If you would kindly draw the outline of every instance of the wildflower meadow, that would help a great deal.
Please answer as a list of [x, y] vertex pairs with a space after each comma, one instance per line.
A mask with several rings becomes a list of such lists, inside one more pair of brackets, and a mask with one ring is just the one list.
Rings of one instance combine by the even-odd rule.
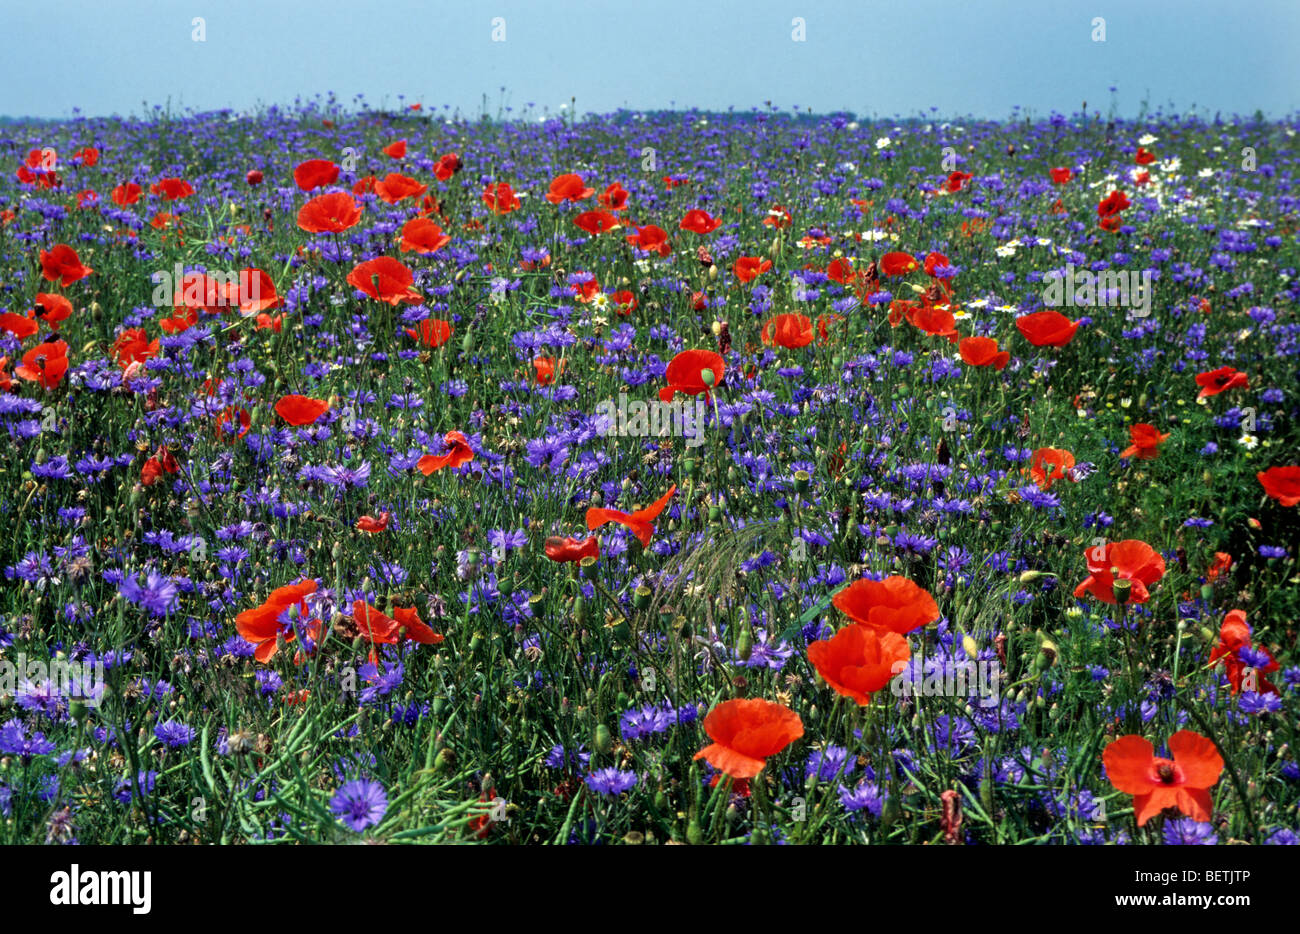
[[15, 844], [457, 843], [462, 844], [1295, 844], [1300, 830], [1297, 746], [1300, 507], [1300, 263], [1296, 120], [1079, 109], [1028, 120], [886, 119], [756, 108], [466, 117], [409, 101], [389, 110], [321, 97], [244, 112], [157, 109], [144, 116], [0, 124], [0, 421], [9, 447], [0, 468], [0, 843]]

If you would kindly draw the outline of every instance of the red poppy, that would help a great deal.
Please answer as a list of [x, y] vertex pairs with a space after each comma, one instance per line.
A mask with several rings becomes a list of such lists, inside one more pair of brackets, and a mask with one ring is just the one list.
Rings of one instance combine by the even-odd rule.
[[639, 302], [634, 293], [629, 290], [620, 290], [615, 292], [609, 293], [608, 297], [611, 303], [615, 308], [618, 315], [628, 315], [638, 307]]
[[770, 226], [777, 229], [785, 229], [792, 225], [792, 214], [781, 205], [773, 205], [761, 221], [763, 225]]
[[725, 362], [722, 356], [712, 351], [700, 350], [686, 350], [676, 355], [667, 367], [666, 376], [667, 386], [659, 391], [661, 401], [670, 403], [677, 392], [694, 396], [702, 393], [709, 399], [712, 390], [722, 383], [725, 372]]
[[803, 724], [797, 713], [782, 705], [760, 698], [728, 700], [715, 706], [704, 719], [703, 726], [712, 743], [695, 754], [694, 759], [705, 758], [711, 765], [734, 779], [752, 779], [765, 767], [767, 758], [776, 754], [804, 735]]
[[425, 256], [436, 252], [449, 243], [451, 238], [443, 232], [441, 227], [424, 217], [415, 217], [405, 223], [400, 234], [400, 248], [402, 252], [415, 251]]
[[629, 513], [611, 509], [592, 507], [586, 511], [586, 523], [589, 531], [593, 531], [610, 522], [617, 523], [631, 530], [644, 547], [648, 547], [653, 533], [653, 524], [677, 490], [674, 484], [663, 496], [648, 507]]
[[1117, 580], [1129, 580], [1131, 587], [1128, 603], [1145, 603], [1150, 597], [1149, 587], [1162, 578], [1165, 572], [1165, 560], [1147, 542], [1130, 539], [1117, 542], [1107, 542], [1104, 547], [1096, 546], [1086, 549], [1085, 555], [1090, 575], [1073, 590], [1077, 599], [1089, 594], [1107, 604], [1117, 605], [1113, 587]]
[[150, 341], [145, 329], [125, 329], [115, 340], [112, 349], [119, 363], [124, 369], [135, 363], [142, 363], [156, 356], [160, 348], [160, 344], [157, 339]]
[[425, 319], [418, 324], [416, 329], [406, 329], [406, 334], [431, 348], [436, 348], [441, 346], [449, 340], [453, 331], [452, 325], [445, 321], [437, 319]]
[[246, 317], [281, 307], [285, 301], [278, 295], [273, 281], [266, 272], [255, 268], [247, 268], [240, 271], [237, 299], [239, 312]]
[[703, 210], [693, 209], [686, 213], [680, 223], [680, 229], [692, 232], [701, 235], [706, 235], [717, 229], [721, 224], [721, 219], [716, 219]]
[[386, 530], [390, 522], [391, 516], [387, 511], [383, 511], [378, 518], [373, 517], [369, 515], [364, 515], [359, 518], [354, 526], [357, 530], [373, 534], [379, 533]]
[[1215, 370], [1197, 374], [1195, 378], [1196, 384], [1202, 387], [1197, 398], [1213, 396], [1230, 389], [1237, 388], [1249, 389], [1248, 375], [1230, 366], [1225, 366]]
[[275, 405], [274, 409], [278, 415], [292, 426], [300, 426], [313, 424], [330, 409], [329, 401], [293, 394], [283, 396]]
[[885, 254], [878, 263], [879, 271], [887, 277], [901, 276], [914, 271], [920, 267], [914, 256], [905, 252], [891, 252]]
[[758, 276], [772, 269], [772, 261], [759, 258], [743, 256], [738, 258], [733, 267], [733, 272], [741, 283], [749, 283]]
[[187, 181], [174, 177], [162, 179], [150, 186], [150, 192], [161, 197], [167, 201], [183, 199], [194, 194], [194, 189]]
[[1227, 613], [1221, 625], [1219, 643], [1211, 652], [1207, 666], [1213, 668], [1223, 661], [1233, 695], [1238, 694], [1244, 689], [1260, 693], [1280, 694], [1280, 690], [1263, 676], [1279, 670], [1280, 666], [1267, 649], [1261, 646], [1255, 651], [1264, 655], [1267, 660], [1264, 665], [1257, 667], [1248, 666], [1239, 654], [1242, 648], [1252, 648], [1252, 635], [1244, 610], [1234, 609]]
[[462, 161], [457, 153], [451, 152], [440, 157], [434, 168], [435, 177], [441, 181], [446, 181], [452, 178], [463, 166]]
[[310, 191], [336, 182], [340, 171], [339, 166], [328, 160], [318, 159], [303, 161], [294, 169], [293, 176], [296, 184], [302, 191]]
[[593, 276], [590, 278], [581, 280], [570, 285], [570, 289], [575, 293], [576, 300], [581, 303], [587, 303], [593, 300], [600, 292], [600, 285], [597, 279]]
[[948, 192], [955, 192], [960, 190], [963, 186], [965, 182], [973, 178], [972, 174], [959, 171], [955, 171], [949, 175], [946, 184], [946, 188]]
[[1044, 346], [1063, 347], [1069, 344], [1074, 337], [1079, 325], [1059, 312], [1048, 310], [1044, 310], [1017, 317], [1015, 324], [1019, 332], [1034, 346]]
[[581, 213], [574, 218], [574, 224], [592, 236], [607, 232], [621, 226], [619, 219], [613, 214], [604, 210], [594, 210]]
[[1128, 458], [1135, 455], [1140, 459], [1153, 459], [1157, 457], [1159, 445], [1169, 438], [1171, 434], [1159, 432], [1154, 426], [1144, 423], [1136, 423], [1129, 428], [1131, 445], [1120, 453], [1120, 458]]
[[99, 156], [99, 151], [93, 147], [86, 147], [73, 153], [73, 159], [81, 159], [81, 164], [86, 167], [92, 167], [97, 164]]
[[667, 257], [671, 252], [671, 245], [664, 230], [656, 225], [647, 225], [643, 227], [637, 227], [637, 234], [626, 236], [626, 241], [641, 250], [649, 252], [656, 252], [662, 257]]
[[[282, 638], [286, 644], [294, 641], [299, 634], [313, 642], [319, 641], [321, 626], [320, 619], [308, 619], [310, 613], [304, 599], [317, 590], [315, 580], [303, 579], [300, 583], [275, 589], [260, 606], [240, 613], [236, 618], [236, 629], [240, 636], [255, 647], [254, 658], [261, 663], [267, 663], [278, 651], [278, 640]], [[304, 621], [300, 629], [294, 625], [297, 620]]]
[[1143, 147], [1139, 147], [1135, 155], [1135, 163], [1138, 165], [1148, 165], [1155, 161], [1156, 155]]
[[1031, 456], [1029, 472], [1031, 478], [1040, 489], [1046, 491], [1058, 480], [1069, 478], [1069, 470], [1075, 466], [1075, 458], [1069, 450], [1046, 447], [1035, 450]]
[[168, 449], [166, 445], [161, 445], [155, 454], [146, 460], [141, 472], [141, 484], [147, 487], [152, 485], [166, 473], [179, 473], [179, 465], [175, 458]]
[[1052, 182], [1057, 185], [1063, 185], [1068, 183], [1072, 177], [1072, 171], [1068, 168], [1063, 167], [1059, 168], [1052, 168], [1049, 173]]
[[959, 352], [962, 358], [967, 364], [978, 367], [991, 366], [1000, 371], [1009, 363], [1010, 355], [1008, 351], [1000, 351], [996, 340], [988, 337], [976, 336], [961, 339], [959, 343]]
[[130, 183], [120, 184], [112, 189], [110, 196], [112, 201], [119, 206], [123, 206], [137, 203], [142, 193], [141, 186], [133, 182]]
[[228, 407], [218, 415], [215, 425], [215, 433], [219, 439], [229, 442], [242, 438], [248, 434], [251, 426], [251, 415], [245, 408]]
[[376, 657], [373, 646], [380, 644], [395, 644], [404, 640], [425, 644], [436, 645], [444, 641], [444, 637], [434, 631], [421, 620], [415, 608], [393, 607], [391, 617], [362, 601], [353, 601], [353, 618], [362, 635], [372, 644], [371, 655], [372, 660]]
[[1286, 466], [1275, 466], [1256, 474], [1258, 480], [1267, 496], [1276, 500], [1284, 507], [1293, 506], [1300, 502], [1300, 466], [1290, 465]]
[[951, 266], [951, 262], [946, 255], [936, 252], [931, 252], [925, 258], [923, 267], [927, 276], [935, 277], [937, 268]]
[[946, 338], [951, 342], [956, 342], [958, 338], [955, 317], [951, 311], [946, 308], [926, 303], [910, 308], [906, 316], [908, 321], [916, 327], [930, 335]]
[[880, 630], [886, 630], [904, 635], [938, 620], [940, 615], [936, 602], [926, 590], [907, 578], [894, 575], [881, 580], [861, 579], [837, 592], [832, 599], [833, 605], [856, 623]]
[[509, 184], [504, 182], [493, 185], [489, 185], [482, 194], [482, 199], [492, 213], [500, 215], [508, 214], [520, 207], [520, 201]]
[[78, 208], [83, 208], [89, 205], [93, 205], [98, 202], [99, 198], [98, 194], [92, 190], [88, 189], [77, 193], [77, 204]]
[[1231, 555], [1225, 552], [1215, 552], [1214, 559], [1206, 573], [1206, 582], [1212, 582], [1224, 573], [1230, 570], [1233, 563], [1233, 559]]
[[346, 277], [347, 282], [370, 297], [395, 306], [400, 303], [419, 304], [425, 299], [411, 287], [414, 280], [413, 272], [399, 261], [387, 256], [381, 256], [359, 264]]
[[853, 282], [857, 275], [856, 271], [853, 269], [851, 260], [845, 257], [838, 257], [829, 264], [826, 273], [829, 279], [838, 283], [847, 285]]
[[630, 194], [617, 182], [608, 187], [598, 198], [599, 203], [611, 211], [622, 211], [626, 206]]
[[382, 149], [383, 153], [393, 159], [401, 159], [406, 155], [407, 145], [407, 141], [403, 139], [392, 143]]
[[1112, 190], [1109, 195], [1098, 204], [1097, 209], [1098, 216], [1102, 218], [1113, 217], [1132, 205], [1126, 194], [1117, 190]]
[[14, 374], [21, 379], [37, 383], [47, 390], [55, 388], [60, 384], [68, 369], [68, 345], [61, 340], [39, 344], [24, 353], [20, 364], [15, 367]]
[[77, 253], [70, 245], [58, 244], [48, 251], [40, 251], [39, 258], [43, 278], [49, 281], [56, 281], [65, 288], [93, 273], [93, 269], [82, 264]]
[[260, 185], [263, 181], [264, 177], [262, 172], [256, 169], [252, 169], [247, 172], [245, 177], [247, 185], [252, 186]]
[[446, 467], [458, 468], [474, 459], [474, 453], [465, 435], [458, 431], [452, 431], [445, 434], [443, 440], [448, 452], [440, 455], [425, 455], [420, 458], [416, 466], [423, 474], [427, 476]]
[[352, 196], [345, 192], [335, 192], [319, 196], [307, 202], [298, 212], [297, 223], [300, 229], [310, 233], [339, 233], [351, 228], [359, 222], [363, 209]]
[[8, 331], [20, 340], [36, 335], [40, 329], [39, 323], [32, 318], [8, 312], [0, 313], [0, 330]]
[[375, 175], [368, 175], [358, 179], [352, 186], [352, 194], [359, 196], [374, 192], [377, 179]]
[[381, 180], [375, 183], [374, 192], [388, 204], [395, 204], [406, 198], [421, 196], [428, 190], [428, 186], [420, 183], [416, 179], [396, 173], [390, 173]]
[[1209, 789], [1218, 782], [1224, 763], [1212, 740], [1191, 731], [1181, 730], [1170, 737], [1169, 748], [1173, 760], [1155, 756], [1155, 749], [1149, 741], [1138, 735], [1127, 735], [1109, 743], [1102, 756], [1108, 778], [1117, 791], [1134, 796], [1133, 807], [1139, 827], [1169, 807], [1198, 822], [1210, 821], [1212, 805]]
[[806, 315], [795, 313], [778, 314], [766, 322], [760, 333], [763, 344], [776, 344], [787, 349], [797, 349], [808, 345], [815, 339], [811, 320]]
[[577, 562], [586, 557], [599, 558], [600, 553], [598, 537], [590, 536], [582, 541], [574, 538], [553, 536], [546, 539], [544, 546], [545, 554], [551, 561], [559, 563], [566, 562]]
[[[535, 372], [535, 380], [538, 385], [548, 385], [555, 382], [557, 362], [555, 358], [539, 356], [532, 361]], [[559, 367], [561, 373], [565, 367], [565, 361], [561, 361]]]
[[576, 174], [567, 174], [556, 177], [551, 184], [545, 199], [554, 204], [558, 204], [564, 201], [571, 201], [575, 202], [583, 200], [594, 194], [594, 188], [586, 187], [581, 176]]
[[860, 705], [868, 704], [873, 693], [882, 689], [902, 670], [910, 656], [910, 649], [904, 637], [890, 630], [877, 630], [866, 626], [850, 625], [843, 628], [830, 639], [812, 642], [807, 650], [809, 660], [821, 676], [836, 693], [850, 698]]

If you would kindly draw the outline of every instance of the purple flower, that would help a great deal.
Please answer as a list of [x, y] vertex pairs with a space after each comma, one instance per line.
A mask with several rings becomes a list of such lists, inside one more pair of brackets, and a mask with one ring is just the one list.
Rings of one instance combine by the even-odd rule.
[[359, 832], [377, 823], [383, 818], [388, 806], [388, 801], [385, 790], [382, 785], [368, 778], [361, 778], [345, 784], [336, 792], [331, 801], [331, 809], [338, 819], [355, 832]]
[[1218, 843], [1217, 835], [1213, 833], [1213, 825], [1207, 822], [1199, 822], [1189, 818], [1166, 821], [1163, 833], [1165, 845], [1213, 845]]
[[623, 771], [610, 767], [588, 774], [584, 783], [594, 792], [604, 795], [618, 795], [634, 787], [638, 781], [638, 777], [634, 771]]

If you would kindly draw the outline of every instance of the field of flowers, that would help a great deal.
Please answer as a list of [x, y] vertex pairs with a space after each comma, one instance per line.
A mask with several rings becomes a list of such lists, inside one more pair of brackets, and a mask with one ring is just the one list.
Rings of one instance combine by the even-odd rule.
[[872, 121], [775, 113], [634, 113], [508, 121], [447, 119], [429, 108], [352, 112], [320, 99], [290, 109], [0, 125], [0, 416], [10, 451], [0, 464], [0, 843], [233, 843], [264, 842], [1152, 844], [1297, 843], [1300, 416], [1300, 202], [1296, 121], [1078, 114], [1007, 122]]

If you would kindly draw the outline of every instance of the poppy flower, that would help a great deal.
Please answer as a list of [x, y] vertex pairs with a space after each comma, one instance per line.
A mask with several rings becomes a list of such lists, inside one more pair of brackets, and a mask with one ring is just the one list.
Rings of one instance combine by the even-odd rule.
[[820, 675], [836, 693], [850, 698], [860, 705], [869, 704], [872, 694], [884, 688], [905, 665], [910, 656], [910, 649], [904, 637], [892, 631], [874, 629], [864, 626], [850, 625], [843, 628], [830, 639], [811, 642], [807, 650], [809, 660]]
[[175, 458], [168, 449], [166, 445], [161, 445], [155, 454], [146, 460], [141, 472], [141, 484], [147, 487], [152, 485], [166, 473], [178, 473], [180, 468]]
[[1219, 643], [1211, 652], [1207, 666], [1213, 668], [1223, 661], [1233, 695], [1238, 694], [1244, 689], [1261, 693], [1280, 694], [1279, 689], [1263, 676], [1279, 670], [1280, 665], [1266, 648], [1260, 647], [1254, 651], [1266, 660], [1264, 664], [1256, 666], [1249, 665], [1240, 657], [1240, 649], [1253, 649], [1251, 630], [1243, 610], [1233, 609], [1226, 614], [1221, 626]]
[[772, 269], [772, 261], [764, 260], [759, 257], [749, 257], [743, 256], [738, 258], [733, 267], [733, 272], [741, 283], [749, 283], [758, 276]]
[[88, 189], [77, 193], [77, 207], [82, 208], [97, 203], [99, 199], [98, 194], [92, 190]]
[[292, 426], [300, 426], [313, 424], [330, 409], [329, 401], [293, 394], [283, 396], [275, 405], [274, 409], [278, 415]]
[[240, 271], [239, 283], [237, 291], [238, 309], [243, 316], [248, 317], [281, 307], [284, 303], [283, 298], [278, 295], [274, 283], [269, 274], [262, 270], [254, 268], [247, 268]]
[[553, 536], [546, 539], [544, 546], [545, 554], [551, 561], [559, 563], [566, 562], [577, 562], [586, 557], [600, 558], [599, 541], [596, 536], [590, 536], [583, 540], [578, 540], [571, 537], [563, 537]]
[[441, 181], [449, 181], [463, 166], [462, 161], [457, 153], [451, 152], [440, 157], [434, 167], [434, 173], [436, 178]]
[[20, 364], [15, 367], [14, 374], [21, 379], [37, 383], [47, 390], [55, 388], [60, 384], [68, 369], [69, 363], [67, 358], [68, 346], [63, 340], [38, 344], [23, 354]]
[[[304, 599], [317, 590], [315, 580], [305, 579], [299, 583], [275, 589], [260, 606], [240, 613], [236, 618], [236, 629], [239, 635], [255, 647], [254, 658], [261, 663], [267, 663], [278, 651], [278, 638], [282, 637], [285, 643], [292, 643], [298, 635], [315, 642], [320, 638], [321, 623], [319, 619], [308, 619], [310, 614]], [[301, 630], [294, 624], [300, 620], [304, 621]]]
[[1230, 366], [1225, 366], [1215, 370], [1197, 374], [1195, 378], [1196, 384], [1202, 387], [1197, 398], [1213, 396], [1230, 389], [1237, 388], [1249, 389], [1248, 375]]
[[252, 169], [247, 172], [245, 177], [247, 185], [252, 186], [260, 185], [263, 181], [264, 177], [262, 172], [256, 169]]
[[139, 184], [131, 183], [120, 184], [112, 189], [110, 193], [111, 200], [120, 207], [137, 203], [143, 191]]
[[1225, 552], [1215, 552], [1214, 559], [1206, 573], [1206, 582], [1212, 582], [1224, 573], [1230, 570], [1233, 563], [1233, 559], [1231, 555]]
[[414, 251], [423, 255], [428, 255], [436, 252], [449, 243], [451, 238], [443, 232], [441, 227], [424, 217], [415, 217], [405, 223], [400, 233], [400, 248], [402, 252]]
[[916, 327], [932, 336], [943, 337], [954, 343], [958, 340], [955, 317], [951, 311], [946, 308], [926, 303], [910, 308], [906, 315], [908, 321]]
[[777, 315], [766, 322], [760, 334], [763, 343], [769, 345], [776, 344], [787, 349], [797, 349], [808, 345], [815, 339], [811, 320], [807, 316], [796, 313], [786, 313]]
[[1135, 455], [1140, 459], [1153, 459], [1157, 457], [1159, 445], [1163, 443], [1170, 437], [1170, 433], [1161, 433], [1154, 426], [1144, 423], [1136, 423], [1129, 428], [1131, 445], [1120, 453], [1120, 458], [1128, 458]]
[[357, 521], [354, 526], [357, 530], [373, 534], [379, 533], [386, 530], [390, 522], [391, 515], [386, 511], [380, 513], [378, 518], [367, 515], [361, 516]]
[[[535, 372], [535, 380], [537, 385], [549, 385], [555, 382], [556, 374], [556, 359], [551, 357], [537, 357], [532, 361]], [[565, 361], [560, 362], [560, 371], [562, 372], [565, 366]]]
[[571, 201], [575, 202], [583, 200], [594, 194], [594, 188], [586, 187], [581, 176], [576, 174], [565, 174], [557, 177], [552, 181], [548, 192], [545, 197], [551, 204], [558, 204], [564, 201]]
[[335, 192], [319, 196], [307, 202], [298, 212], [297, 223], [300, 229], [310, 233], [340, 233], [356, 225], [360, 219], [363, 209], [352, 196], [345, 192]]
[[520, 201], [509, 184], [504, 182], [493, 185], [489, 185], [482, 194], [482, 199], [492, 213], [500, 215], [507, 214], [520, 208]]
[[589, 531], [593, 531], [610, 522], [620, 524], [632, 531], [644, 547], [648, 547], [653, 533], [653, 524], [677, 490], [674, 484], [663, 496], [648, 507], [629, 514], [618, 510], [593, 507], [586, 511], [586, 523]]
[[695, 754], [694, 759], [704, 758], [717, 769], [734, 779], [752, 779], [765, 767], [767, 758], [776, 754], [804, 735], [803, 723], [797, 713], [782, 705], [760, 698], [728, 700], [717, 705], [705, 716], [703, 726], [712, 743]]
[[668, 365], [666, 373], [667, 386], [659, 391], [661, 401], [670, 403], [677, 392], [694, 396], [702, 393], [709, 399], [712, 390], [722, 383], [725, 372], [725, 362], [722, 356], [712, 351], [700, 350], [686, 350], [677, 354]]
[[1224, 763], [1212, 740], [1191, 731], [1181, 730], [1170, 737], [1169, 746], [1172, 759], [1156, 757], [1153, 745], [1140, 735], [1123, 736], [1107, 745], [1102, 757], [1108, 779], [1119, 792], [1134, 795], [1133, 807], [1139, 827], [1167, 808], [1173, 808], [1196, 821], [1210, 821], [1212, 805], [1209, 789], [1218, 782]]
[[242, 438], [247, 435], [251, 427], [251, 414], [243, 408], [228, 407], [218, 415], [215, 425], [215, 433], [219, 439], [229, 442]]
[[938, 620], [941, 615], [936, 602], [928, 592], [909, 579], [894, 574], [880, 581], [868, 579], [859, 580], [837, 592], [832, 599], [833, 605], [856, 623], [872, 628], [904, 635]]
[[1052, 183], [1058, 185], [1063, 185], [1068, 183], [1071, 179], [1073, 174], [1070, 168], [1062, 167], [1060, 168], [1054, 168], [1050, 169], [1049, 173]]
[[1107, 197], [1100, 202], [1097, 207], [1098, 216], [1102, 218], [1113, 217], [1132, 205], [1126, 194], [1117, 190], [1112, 190]]
[[629, 290], [620, 290], [615, 292], [609, 293], [608, 297], [610, 302], [615, 308], [617, 314], [622, 315], [628, 315], [639, 306], [639, 302], [635, 294]]
[[844, 316], [835, 313], [821, 314], [817, 320], [817, 327], [818, 339], [822, 342], [827, 342], [830, 338], [830, 331], [847, 320]]
[[686, 213], [680, 223], [680, 229], [692, 232], [701, 235], [706, 235], [717, 229], [721, 224], [721, 219], [716, 219], [703, 210], [693, 209]]
[[125, 329], [116, 339], [112, 347], [113, 352], [119, 363], [124, 369], [135, 363], [143, 363], [156, 356], [160, 348], [160, 343], [157, 339], [150, 341], [146, 332], [143, 328]]
[[368, 193], [374, 193], [377, 180], [376, 176], [372, 175], [368, 175], [358, 179], [353, 185], [351, 190], [354, 195], [361, 196]]
[[904, 275], [918, 269], [919, 265], [914, 256], [905, 252], [889, 252], [882, 257], [878, 265], [881, 273], [888, 277]]
[[781, 205], [773, 205], [761, 221], [762, 224], [777, 229], [785, 229], [792, 225], [792, 214]]
[[967, 364], [978, 367], [991, 366], [1000, 371], [1009, 363], [1010, 355], [1008, 351], [1000, 351], [996, 339], [980, 336], [962, 338], [959, 343], [959, 352], [962, 358]]
[[1075, 465], [1075, 458], [1069, 450], [1046, 447], [1035, 450], [1031, 455], [1029, 472], [1032, 480], [1042, 490], [1047, 492], [1057, 480], [1068, 479], [1068, 473]]
[[150, 192], [161, 197], [167, 201], [184, 199], [194, 194], [194, 189], [187, 181], [174, 177], [162, 179], [150, 186]]
[[1090, 575], [1074, 589], [1073, 595], [1078, 599], [1088, 594], [1105, 603], [1114, 605], [1118, 603], [1113, 588], [1116, 580], [1125, 580], [1131, 584], [1129, 603], [1145, 603], [1150, 597], [1149, 587], [1162, 578], [1165, 572], [1165, 559], [1147, 543], [1139, 540], [1130, 539], [1085, 549], [1085, 555]]
[[425, 299], [411, 287], [415, 277], [410, 269], [397, 260], [387, 256], [380, 256], [356, 265], [346, 278], [347, 283], [370, 297], [394, 306], [400, 303], [419, 304]]
[[667, 257], [671, 252], [671, 245], [664, 230], [656, 225], [648, 225], [637, 228], [637, 234], [626, 236], [626, 241], [638, 249], [649, 252], [656, 252], [662, 257]]
[[420, 458], [416, 466], [423, 474], [427, 476], [446, 467], [458, 468], [474, 459], [474, 454], [465, 435], [458, 431], [452, 431], [445, 434], [443, 440], [445, 445], [448, 449], [446, 453], [439, 455], [425, 455]]
[[373, 646], [379, 644], [396, 644], [403, 640], [432, 645], [439, 644], [445, 640], [442, 635], [435, 632], [421, 620], [415, 608], [393, 607], [391, 617], [363, 601], [353, 601], [353, 619], [364, 638], [372, 644], [371, 655], [374, 659]]
[[436, 348], [441, 346], [449, 340], [453, 331], [452, 325], [445, 321], [437, 319], [426, 319], [418, 323], [416, 329], [406, 329], [406, 334], [431, 348]]
[[1074, 337], [1079, 325], [1059, 312], [1048, 310], [1043, 310], [1018, 317], [1015, 323], [1017, 330], [1034, 346], [1044, 346], [1063, 347], [1069, 344]]
[[841, 284], [848, 285], [856, 278], [857, 274], [852, 265], [852, 261], [845, 257], [838, 257], [829, 264], [826, 273], [829, 279]]
[[277, 315], [273, 317], [264, 313], [256, 315], [256, 321], [255, 330], [271, 330], [275, 333], [281, 333], [283, 324], [283, 316]]
[[374, 188], [375, 193], [388, 204], [395, 204], [404, 199], [411, 197], [418, 197], [427, 192], [428, 186], [420, 183], [416, 179], [396, 173], [389, 173], [383, 179], [376, 182]]
[[383, 153], [393, 159], [401, 159], [406, 155], [407, 141], [403, 139], [392, 143], [382, 149]]
[[97, 164], [99, 157], [99, 151], [93, 147], [86, 147], [73, 153], [73, 159], [80, 159], [82, 165], [86, 167], [92, 167]]
[[926, 275], [934, 278], [936, 275], [936, 270], [942, 267], [947, 267], [952, 265], [949, 259], [946, 255], [936, 252], [931, 252], [926, 257], [924, 261], [923, 268]]
[[70, 245], [58, 244], [48, 251], [42, 250], [39, 254], [39, 261], [42, 268], [42, 277], [48, 281], [57, 281], [64, 288], [92, 274], [95, 270], [82, 264], [77, 253]]
[[1300, 466], [1290, 465], [1286, 466], [1275, 466], [1255, 474], [1267, 496], [1278, 501], [1284, 507], [1293, 506], [1300, 502]]
[[594, 210], [581, 213], [574, 218], [574, 224], [589, 234], [595, 236], [617, 228], [621, 226], [619, 219], [613, 214], [604, 210]]
[[1156, 155], [1143, 147], [1139, 147], [1135, 155], [1135, 164], [1140, 165], [1148, 165], [1155, 161]]
[[36, 335], [40, 329], [39, 323], [32, 318], [8, 312], [0, 313], [0, 330], [8, 331], [20, 340]]
[[629, 193], [617, 182], [608, 187], [598, 198], [599, 203], [606, 208], [615, 212], [623, 210], [627, 205]]
[[946, 183], [946, 188], [948, 192], [956, 192], [962, 189], [965, 182], [973, 178], [972, 174], [959, 171], [955, 171], [949, 175]]
[[294, 169], [293, 177], [298, 187], [304, 191], [312, 191], [318, 188], [335, 183], [339, 177], [340, 167], [328, 160], [318, 159], [303, 161]]

